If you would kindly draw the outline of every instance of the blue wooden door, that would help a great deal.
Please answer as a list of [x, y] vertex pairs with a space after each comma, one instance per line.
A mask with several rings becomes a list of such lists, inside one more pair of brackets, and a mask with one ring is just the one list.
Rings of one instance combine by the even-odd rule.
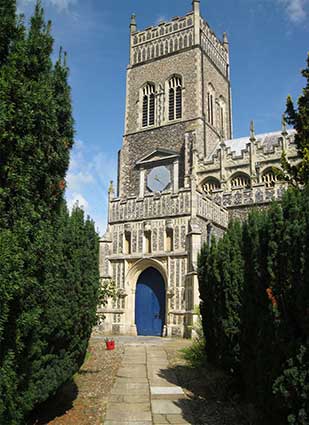
[[160, 273], [155, 268], [147, 268], [140, 276], [137, 283], [135, 305], [135, 318], [138, 335], [153, 336], [162, 336], [163, 328], [165, 321], [165, 288], [164, 281]]

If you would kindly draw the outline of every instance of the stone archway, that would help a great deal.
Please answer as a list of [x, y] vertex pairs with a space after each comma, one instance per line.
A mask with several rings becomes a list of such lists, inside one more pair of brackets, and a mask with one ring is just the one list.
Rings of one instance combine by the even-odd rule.
[[136, 292], [137, 286], [139, 279], [143, 272], [150, 268], [154, 269], [161, 275], [164, 286], [164, 294], [165, 300], [164, 316], [165, 314], [164, 320], [162, 317], [163, 325], [163, 329], [162, 334], [165, 335], [166, 334], [167, 312], [166, 291], [168, 287], [168, 282], [167, 273], [166, 269], [162, 263], [158, 261], [153, 259], [148, 258], [146, 259], [141, 259], [134, 263], [128, 272], [125, 279], [128, 296], [128, 304], [127, 315], [126, 320], [129, 325], [130, 329], [128, 329], [128, 333], [137, 335], [136, 318], [135, 312], [136, 302]]
[[166, 297], [165, 284], [162, 276], [158, 270], [152, 267], [149, 267], [142, 272], [139, 277], [136, 285], [135, 300], [135, 322], [138, 335], [149, 336], [162, 336], [165, 324]]

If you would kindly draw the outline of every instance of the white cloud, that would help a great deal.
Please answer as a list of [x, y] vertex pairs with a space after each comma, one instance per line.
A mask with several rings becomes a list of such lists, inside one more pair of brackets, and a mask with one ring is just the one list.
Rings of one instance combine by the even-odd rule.
[[88, 207], [89, 209], [89, 204], [82, 194], [78, 193], [72, 193], [67, 202], [69, 210], [72, 211], [73, 207], [76, 205], [77, 205], [81, 208], [87, 213]]
[[99, 151], [90, 144], [77, 140], [72, 151], [69, 171], [67, 175], [67, 182], [66, 197], [70, 210], [77, 201], [82, 205], [85, 211], [95, 222], [95, 226], [99, 231], [100, 236], [106, 231], [107, 215], [107, 193], [110, 180], [115, 180], [117, 173], [117, 155]]
[[[75, 191], [78, 190], [85, 185], [91, 184], [94, 183], [94, 178], [89, 172], [85, 172], [81, 171], [75, 173], [70, 171], [67, 176], [67, 183], [71, 190]], [[74, 166], [77, 167], [77, 164]]]
[[308, 15], [308, 4], [309, 4], [308, 0], [278, 0], [280, 4], [284, 7], [289, 18], [293, 23], [298, 23], [304, 21]]

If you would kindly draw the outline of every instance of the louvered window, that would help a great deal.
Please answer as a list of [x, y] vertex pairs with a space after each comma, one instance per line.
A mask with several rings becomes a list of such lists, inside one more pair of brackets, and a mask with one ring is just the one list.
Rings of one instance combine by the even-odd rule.
[[219, 180], [218, 180], [214, 178], [210, 177], [205, 181], [203, 185], [203, 189], [205, 193], [210, 194], [214, 191], [219, 190], [221, 187]]
[[274, 187], [276, 182], [278, 181], [278, 177], [272, 169], [268, 169], [263, 175], [262, 177], [262, 181], [268, 189], [269, 188]]
[[244, 174], [238, 174], [232, 178], [231, 183], [231, 187], [234, 188], [250, 188], [251, 184], [250, 178], [248, 175]]
[[174, 77], [170, 79], [169, 84], [169, 121], [182, 118], [182, 81], [180, 77]]
[[142, 126], [144, 127], [151, 126], [155, 124], [155, 86], [151, 84], [147, 84], [143, 89], [143, 101], [142, 122]]

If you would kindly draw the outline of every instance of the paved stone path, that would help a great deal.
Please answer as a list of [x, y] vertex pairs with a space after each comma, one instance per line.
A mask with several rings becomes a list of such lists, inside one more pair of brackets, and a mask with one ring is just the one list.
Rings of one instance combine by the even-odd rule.
[[104, 425], [134, 425], [193, 424], [192, 419], [183, 389], [177, 385], [177, 379], [175, 374], [169, 369], [167, 353], [164, 346], [166, 339], [135, 339], [137, 338], [122, 342], [125, 344], [125, 351], [122, 363], [118, 371], [116, 379], [109, 400]]

